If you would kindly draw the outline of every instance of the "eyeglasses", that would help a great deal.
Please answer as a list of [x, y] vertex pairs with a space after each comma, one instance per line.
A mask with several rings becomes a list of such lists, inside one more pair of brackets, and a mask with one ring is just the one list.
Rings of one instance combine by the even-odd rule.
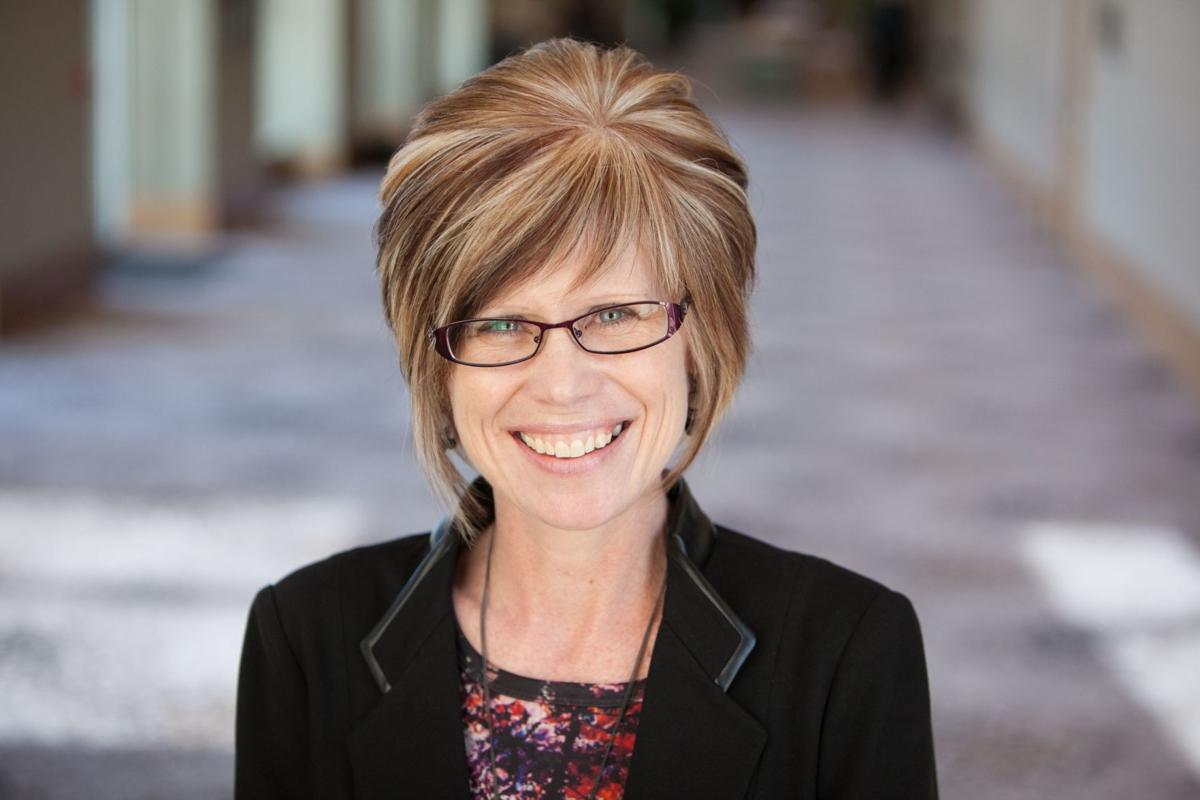
[[429, 337], [437, 352], [450, 361], [468, 366], [495, 367], [510, 365], [530, 359], [540, 351], [547, 331], [557, 328], [566, 328], [571, 332], [573, 341], [585, 351], [598, 354], [620, 354], [638, 351], [661, 343], [679, 331], [691, 301], [686, 299], [680, 303], [657, 301], [641, 301], [608, 306], [594, 310], [573, 319], [553, 324], [514, 318], [479, 318], [458, 321], [430, 330]]

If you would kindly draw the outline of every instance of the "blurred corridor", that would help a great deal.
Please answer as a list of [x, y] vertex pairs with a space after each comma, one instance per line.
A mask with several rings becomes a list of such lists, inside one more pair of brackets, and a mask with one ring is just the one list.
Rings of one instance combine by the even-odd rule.
[[[664, 48], [663, 64], [677, 63], [701, 81], [700, 98], [748, 160], [760, 242], [752, 366], [730, 415], [688, 476], [709, 515], [733, 528], [858, 569], [910, 595], [921, 618], [928, 656], [942, 797], [992, 800], [1013, 798], [1183, 800], [1200, 794], [1200, 404], [1186, 371], [1114, 296], [1109, 280], [1084, 268], [1058, 223], [1070, 198], [1029, 197], [996, 162], [1005, 133], [988, 145], [933, 120], [959, 116], [927, 85], [919, 101], [878, 108], [831, 76], [806, 86], [803, 102], [777, 59], [746, 57], [754, 26], [732, 41], [727, 24], [694, 28], [686, 47]], [[248, 603], [258, 587], [334, 550], [428, 529], [441, 517], [408, 447], [405, 391], [380, 305], [370, 246], [379, 167], [328, 165], [315, 149], [307, 166], [289, 168], [314, 179], [257, 185], [247, 197], [254, 224], [165, 232], [161, 226], [114, 249], [82, 311], [0, 337], [0, 798], [210, 798], [230, 793], [235, 670]], [[1197, 161], [1179, 166], [1181, 185], [1195, 176]]]

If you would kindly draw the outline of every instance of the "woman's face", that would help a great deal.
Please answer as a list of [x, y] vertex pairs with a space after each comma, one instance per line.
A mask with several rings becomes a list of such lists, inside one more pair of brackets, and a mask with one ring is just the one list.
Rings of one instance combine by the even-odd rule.
[[[472, 464], [494, 488], [497, 509], [508, 507], [529, 520], [559, 529], [588, 530], [615, 520], [660, 487], [661, 473], [682, 438], [687, 408], [687, 327], [685, 323], [677, 334], [652, 348], [618, 355], [592, 354], [578, 347], [568, 329], [547, 330], [538, 355], [522, 363], [492, 368], [453, 365], [449, 384], [454, 423], [461, 446]], [[680, 300], [663, 296], [649, 267], [632, 251], [576, 291], [567, 291], [581, 264], [573, 257], [485, 305], [475, 317], [515, 316], [547, 323], [576, 317], [597, 306], [640, 300]], [[522, 441], [522, 435], [569, 453], [574, 442], [599, 444], [620, 423], [621, 431], [605, 446], [573, 458], [539, 453]]]

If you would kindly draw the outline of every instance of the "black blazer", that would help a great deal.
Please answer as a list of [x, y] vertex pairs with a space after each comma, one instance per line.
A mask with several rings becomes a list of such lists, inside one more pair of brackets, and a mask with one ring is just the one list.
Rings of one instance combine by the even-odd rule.
[[[927, 678], [919, 622], [907, 597], [821, 558], [783, 550], [709, 522], [681, 480], [669, 493], [670, 554], [662, 623], [653, 647], [643, 708], [624, 796], [626, 800], [811, 798], [825, 800], [923, 800], [937, 797]], [[350, 798], [467, 800], [467, 769], [460, 703], [451, 589], [459, 537], [445, 520], [433, 531], [336, 554], [259, 591], [251, 607], [241, 660], [236, 725], [236, 796], [240, 798]]]

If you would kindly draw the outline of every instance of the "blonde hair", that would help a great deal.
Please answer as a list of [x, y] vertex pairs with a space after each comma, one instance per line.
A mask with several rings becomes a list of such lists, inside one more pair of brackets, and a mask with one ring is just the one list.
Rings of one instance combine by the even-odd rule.
[[471, 316], [494, 297], [576, 251], [583, 257], [579, 286], [632, 246], [649, 262], [669, 300], [692, 299], [687, 318], [693, 427], [682, 456], [663, 478], [663, 489], [671, 487], [695, 457], [729, 404], [744, 371], [750, 348], [746, 303], [753, 284], [756, 231], [747, 199], [747, 167], [723, 134], [692, 100], [690, 82], [681, 74], [657, 72], [642, 55], [626, 47], [608, 49], [571, 39], [552, 39], [507, 58], [422, 108], [403, 146], [391, 158], [380, 188], [382, 210], [375, 233], [385, 315], [397, 341], [401, 370], [409, 387], [416, 454], [435, 492], [453, 513], [459, 532], [469, 543], [487, 521], [483, 498], [475, 496], [447, 453], [443, 432], [452, 426], [447, 379], [455, 365], [436, 354], [427, 336], [431, 328]]

